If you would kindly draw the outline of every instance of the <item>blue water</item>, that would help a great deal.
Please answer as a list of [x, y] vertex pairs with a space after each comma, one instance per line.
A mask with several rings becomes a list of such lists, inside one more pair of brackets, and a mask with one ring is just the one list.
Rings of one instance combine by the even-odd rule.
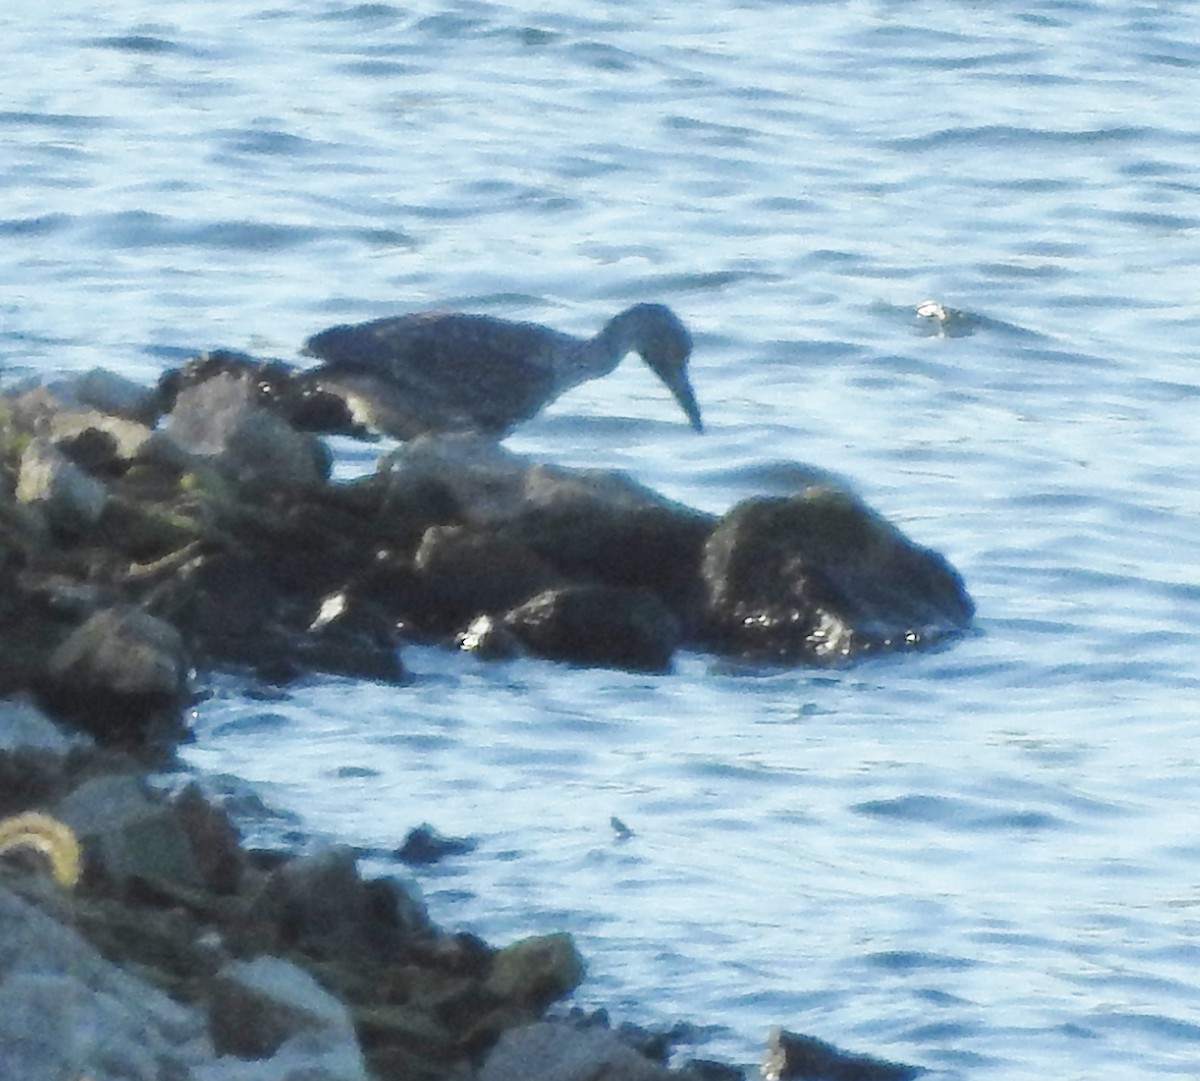
[[[106, 366], [147, 381], [194, 348], [229, 346], [286, 358], [323, 325], [438, 304], [542, 321], [584, 334], [632, 300], [666, 300], [697, 331], [693, 378], [710, 430], [698, 437], [637, 363], [571, 394], [509, 441], [514, 449], [569, 464], [613, 465], [692, 505], [720, 512], [747, 495], [791, 491], [805, 462], [840, 474], [918, 541], [943, 551], [962, 572], [979, 606], [978, 631], [945, 652], [877, 661], [846, 672], [746, 670], [689, 654], [664, 678], [519, 662], [492, 665], [424, 648], [405, 652], [416, 681], [404, 689], [318, 680], [267, 703], [228, 687], [197, 711], [189, 764], [238, 797], [250, 835], [270, 841], [342, 840], [384, 853], [418, 822], [479, 839], [477, 850], [417, 876], [434, 916], [501, 942], [548, 930], [573, 930], [591, 964], [576, 1001], [640, 1023], [699, 1022], [697, 1054], [754, 1063], [772, 1023], [971, 1081], [1200, 1076], [1200, 723], [1200, 444], [1195, 269], [1200, 260], [1200, 128], [1195, 109], [1200, 17], [1190, 5], [1133, 2], [574, 3], [569, 13], [486, 3], [396, 5], [228, 0], [46, 4], [7, 0], [0, 15], [0, 364], [11, 375]], [[981, 317], [970, 337], [925, 335], [911, 311], [929, 297]], [[340, 445], [343, 471], [370, 468], [373, 452]], [[615, 814], [635, 832], [622, 842], [608, 824]]]

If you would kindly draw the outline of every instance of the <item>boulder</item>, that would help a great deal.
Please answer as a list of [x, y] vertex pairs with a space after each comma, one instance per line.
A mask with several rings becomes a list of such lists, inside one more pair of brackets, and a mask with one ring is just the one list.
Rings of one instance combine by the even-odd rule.
[[35, 437], [29, 441], [21, 457], [16, 488], [16, 500], [39, 509], [50, 527], [58, 534], [68, 537], [78, 537], [95, 525], [103, 512], [108, 495], [106, 486], [72, 461], [46, 437]]
[[440, 487], [466, 523], [536, 554], [542, 561], [572, 581], [586, 579], [619, 586], [641, 586], [653, 590], [680, 615], [686, 615], [699, 598], [698, 559], [715, 519], [667, 499], [617, 471], [594, 469], [575, 470], [537, 462], [509, 451], [482, 435], [462, 433], [451, 435], [423, 436], [404, 444], [379, 465], [396, 501]]
[[925, 1071], [919, 1068], [862, 1055], [845, 1052], [828, 1043], [810, 1036], [799, 1035], [780, 1028], [771, 1030], [762, 1070], [763, 1081], [911, 1081]]
[[459, 629], [478, 615], [502, 613], [546, 590], [564, 583], [564, 578], [529, 548], [493, 531], [466, 526], [448, 525], [427, 528], [413, 558], [415, 583], [420, 592], [421, 616], [425, 624], [438, 629]]
[[118, 773], [91, 778], [76, 787], [56, 805], [55, 815], [73, 829], [83, 846], [86, 881], [110, 896], [127, 896], [135, 886], [145, 883], [171, 888], [199, 889], [205, 882], [194, 858], [192, 845], [175, 809], [162, 795], [152, 790], [138, 774]]
[[362, 880], [358, 872], [354, 850], [344, 845], [332, 845], [282, 863], [270, 873], [248, 912], [243, 932], [246, 949], [297, 949], [316, 960], [343, 960], [350, 962], [397, 956], [409, 939], [427, 936], [431, 927], [423, 904], [393, 879]]
[[213, 1055], [202, 1016], [170, 999], [162, 991], [104, 959], [77, 931], [0, 884], [0, 1077], [17, 1079], [56, 1078], [121, 1078], [130, 1081], [157, 1081], [164, 1077], [190, 1077], [191, 1068]]
[[702, 567], [708, 607], [707, 634], [712, 644], [722, 651], [757, 659], [832, 663], [872, 653], [929, 646], [968, 628], [975, 609], [958, 574], [940, 554], [917, 545], [847, 490], [819, 484], [789, 498], [753, 498], [738, 505], [725, 516], [706, 542]]
[[315, 1060], [332, 1054], [345, 1063], [346, 1069], [338, 1076], [365, 1077], [365, 1070], [348, 1009], [318, 985], [312, 976], [294, 964], [281, 958], [262, 956], [249, 961], [231, 961], [220, 970], [212, 982], [209, 1006], [209, 1025], [216, 1052], [249, 1059], [264, 1059], [276, 1054], [290, 1040], [296, 1046], [302, 1045]]
[[485, 991], [508, 1004], [539, 1013], [547, 1006], [573, 991], [584, 978], [586, 966], [571, 936], [565, 932], [527, 938], [505, 948], [495, 954], [485, 986]]
[[487, 1057], [477, 1075], [477, 1081], [668, 1081], [679, 1076], [637, 1053], [609, 1029], [601, 1027], [578, 1028], [562, 1023], [543, 1021], [511, 1029], [503, 1035]]
[[37, 685], [41, 700], [53, 711], [60, 711], [101, 740], [140, 743], [151, 737], [164, 720], [178, 720], [174, 715], [185, 699], [188, 667], [180, 634], [173, 626], [133, 605], [119, 605], [100, 610], [75, 629], [50, 656]]
[[575, 585], [540, 594], [504, 615], [504, 624], [527, 650], [542, 657], [586, 665], [604, 665], [638, 671], [661, 672], [668, 670], [681, 640], [680, 622], [659, 596], [648, 589], [599, 585]]
[[331, 461], [328, 451], [314, 436], [295, 430], [282, 416], [259, 405], [257, 391], [249, 377], [224, 373], [180, 391], [156, 444], [157, 452], [184, 462], [193, 457], [209, 464], [239, 485], [279, 487], [302, 489], [317, 486], [328, 478]]

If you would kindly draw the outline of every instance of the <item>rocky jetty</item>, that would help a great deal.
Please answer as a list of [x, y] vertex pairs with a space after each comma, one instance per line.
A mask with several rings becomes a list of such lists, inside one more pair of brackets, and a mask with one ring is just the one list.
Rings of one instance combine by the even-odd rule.
[[[974, 608], [959, 576], [939, 554], [915, 544], [844, 488], [814, 484], [785, 499], [750, 499], [718, 518], [668, 500], [616, 471], [567, 469], [517, 456], [480, 434], [422, 436], [385, 455], [373, 476], [335, 482], [322, 432], [358, 432], [342, 404], [296, 382], [288, 366], [227, 353], [204, 356], [146, 389], [101, 372], [0, 397], [0, 749], [0, 1076], [100, 1081], [170, 1077], [200, 1081], [387, 1078], [634, 1079], [668, 1077], [670, 1041], [611, 1028], [599, 1018], [547, 1019], [547, 1010], [581, 981], [585, 966], [568, 936], [542, 932], [503, 949], [434, 927], [418, 899], [393, 879], [363, 880], [353, 851], [339, 846], [289, 856], [246, 849], [227, 813], [194, 785], [168, 792], [147, 779], [186, 734], [185, 709], [210, 672], [229, 667], [274, 683], [317, 670], [392, 683], [403, 694], [405, 641], [439, 642], [488, 656], [529, 655], [559, 662], [666, 672], [681, 648], [768, 663], [827, 665], [942, 643], [969, 628]], [[771, 1045], [772, 1077], [901, 1077], [897, 1067], [797, 1039]], [[413, 862], [451, 856], [467, 843], [417, 831], [402, 849]], [[674, 1076], [729, 1079], [741, 1070], [696, 1062]]]
[[478, 434], [421, 436], [383, 458], [374, 474], [352, 482], [330, 480], [331, 455], [317, 432], [344, 429], [342, 414], [290, 385], [286, 366], [217, 353], [167, 375], [158, 388], [125, 387], [98, 372], [56, 388], [43, 387], [0, 396], [0, 645], [8, 658], [0, 691], [33, 688], [51, 710], [74, 717], [98, 734], [136, 743], [169, 722], [187, 693], [187, 672], [236, 665], [277, 681], [315, 670], [403, 683], [401, 648], [406, 639], [436, 640], [503, 655], [517, 650], [556, 661], [664, 672], [679, 649], [705, 650], [760, 662], [825, 665], [941, 643], [968, 628], [974, 608], [959, 576], [942, 556], [913, 542], [846, 489], [813, 484], [786, 498], [751, 498], [718, 518], [672, 502], [614, 470], [562, 468], [516, 455]]

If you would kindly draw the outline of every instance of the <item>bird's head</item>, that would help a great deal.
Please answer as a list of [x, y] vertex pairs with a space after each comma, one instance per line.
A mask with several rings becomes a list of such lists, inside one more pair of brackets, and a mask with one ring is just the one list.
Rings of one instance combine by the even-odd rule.
[[671, 309], [661, 304], [644, 303], [628, 309], [616, 318], [627, 320], [631, 347], [638, 352], [650, 369], [662, 380], [684, 412], [693, 428], [698, 432], [704, 431], [701, 415], [688, 375], [688, 364], [693, 345], [692, 335]]

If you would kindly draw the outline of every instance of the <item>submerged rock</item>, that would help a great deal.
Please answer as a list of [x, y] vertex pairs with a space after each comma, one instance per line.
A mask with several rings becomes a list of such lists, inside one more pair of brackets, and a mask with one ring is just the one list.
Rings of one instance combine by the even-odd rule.
[[774, 661], [832, 663], [868, 654], [927, 646], [966, 629], [975, 610], [959, 576], [940, 554], [917, 545], [846, 489], [815, 485], [794, 498], [751, 498], [728, 512], [706, 543], [702, 571], [708, 599], [708, 634], [716, 649], [747, 657]]

